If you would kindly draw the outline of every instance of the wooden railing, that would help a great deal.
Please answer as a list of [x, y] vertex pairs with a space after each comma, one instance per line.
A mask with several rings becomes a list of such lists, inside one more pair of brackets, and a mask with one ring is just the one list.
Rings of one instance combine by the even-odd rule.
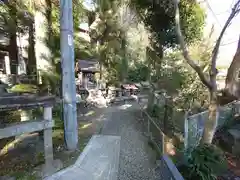
[[[45, 166], [45, 170], [51, 169], [52, 164], [53, 160], [53, 153], [52, 132], [52, 128], [54, 124], [52, 117], [52, 108], [56, 100], [54, 97], [41, 97], [33, 96], [29, 95], [31, 96], [16, 96], [4, 97], [0, 97], [0, 111], [6, 111], [19, 110], [23, 111], [36, 108], [43, 107], [43, 115], [41, 119], [37, 120], [26, 119], [25, 117], [21, 117], [21, 118], [25, 118], [24, 121], [19, 120], [20, 122], [12, 124], [10, 124], [0, 129], [0, 139], [20, 136], [20, 135], [39, 131], [43, 130], [44, 144]], [[47, 171], [45, 171], [45, 175], [47, 175]]]
[[165, 135], [160, 127], [151, 116], [147, 113], [146, 108], [142, 103], [141, 105], [141, 99], [138, 100], [138, 101], [141, 111], [141, 116], [145, 121], [146, 119], [147, 127], [147, 134], [149, 138], [149, 139], [155, 146], [159, 152], [159, 153], [164, 154], [166, 150], [164, 144], [165, 140]]

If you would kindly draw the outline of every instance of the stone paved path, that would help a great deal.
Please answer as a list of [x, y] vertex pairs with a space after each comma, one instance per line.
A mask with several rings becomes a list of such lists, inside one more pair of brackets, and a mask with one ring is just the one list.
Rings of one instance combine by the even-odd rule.
[[128, 104], [122, 105], [115, 105], [109, 108], [108, 117], [106, 122], [102, 130], [102, 134], [107, 135], [114, 135], [121, 136], [120, 162], [119, 167], [118, 180], [153, 180], [157, 179], [155, 176], [156, 174], [154, 170], [155, 166], [154, 159], [155, 161], [155, 154], [152, 150], [148, 145], [147, 138], [142, 134], [140, 126], [134, 115], [138, 109], [138, 105], [135, 103], [130, 103], [134, 106], [126, 105]]

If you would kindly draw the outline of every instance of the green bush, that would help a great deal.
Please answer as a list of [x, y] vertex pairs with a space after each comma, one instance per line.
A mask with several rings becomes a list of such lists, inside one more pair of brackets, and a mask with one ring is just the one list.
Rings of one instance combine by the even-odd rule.
[[148, 67], [144, 64], [136, 64], [134, 68], [130, 68], [128, 72], [128, 78], [127, 76], [128, 81], [133, 82], [137, 82], [146, 81], [148, 78]]
[[60, 95], [60, 76], [54, 69], [51, 71], [41, 71], [42, 82], [41, 89], [40, 87], [41, 92], [50, 92], [55, 95], [57, 96]]
[[214, 145], [210, 145], [204, 144], [206, 145], [200, 145], [193, 150], [189, 155], [187, 158], [185, 163], [178, 168], [181, 173], [186, 180], [190, 180], [194, 179], [199, 180], [216, 180], [219, 175], [226, 171], [227, 167], [227, 162], [225, 157], [222, 151]]

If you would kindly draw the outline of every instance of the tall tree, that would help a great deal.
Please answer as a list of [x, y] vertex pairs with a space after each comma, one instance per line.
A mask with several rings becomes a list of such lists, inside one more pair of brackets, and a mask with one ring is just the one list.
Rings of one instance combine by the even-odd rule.
[[113, 76], [122, 82], [126, 82], [128, 70], [127, 45], [128, 45], [127, 38], [127, 32], [132, 23], [137, 22], [133, 20], [133, 15], [128, 6], [128, 1], [106, 0], [108, 1], [101, 0], [96, 1], [97, 7], [95, 14], [95, 18], [92, 18], [94, 13], [89, 13], [89, 23], [91, 20], [91, 30], [90, 34], [92, 41], [99, 44], [98, 48], [100, 56], [99, 57], [100, 64], [108, 68], [108, 70], [111, 70]]
[[[164, 54], [164, 50], [170, 47], [173, 48], [177, 47], [178, 42], [175, 31], [174, 17], [174, 8], [171, 0], [164, 0], [159, 3], [159, 1], [151, 1], [131, 0], [132, 6], [136, 11], [141, 20], [144, 22], [146, 28], [150, 33], [149, 39], [150, 43], [148, 49], [151, 49], [152, 53], [150, 53], [156, 57], [151, 61], [152, 65], [148, 67], [150, 68], [149, 73], [155, 72], [155, 75], [159, 74], [161, 67], [162, 61]], [[182, 29], [186, 38], [187, 43], [190, 44], [195, 41], [201, 38], [203, 33], [203, 29], [204, 21], [205, 17], [204, 12], [199, 5], [199, 4], [194, 1], [190, 0], [181, 0], [180, 3], [181, 18], [180, 16], [181, 21], [184, 25]], [[154, 87], [151, 79], [149, 79], [150, 84], [152, 84], [152, 92]], [[151, 97], [149, 97], [149, 100], [153, 99], [150, 92]], [[150, 101], [149, 104], [153, 104]]]
[[[144, 23], [146, 28], [148, 29], [151, 34], [150, 39], [152, 41], [152, 45], [156, 52], [157, 52], [158, 56], [162, 57], [164, 49], [168, 47], [175, 47], [178, 43], [177, 37], [175, 32], [174, 13], [174, 8], [171, 0], [164, 0], [159, 3], [159, 1], [149, 1], [135, 0], [131, 0], [132, 7], [135, 8], [138, 15]], [[205, 21], [205, 17], [204, 10], [200, 6], [195, 0], [181, 0], [179, 5], [180, 13], [181, 11], [180, 20], [182, 24], [183, 22], [182, 30], [185, 37], [186, 42], [189, 44], [197, 40], [201, 39], [203, 33], [203, 29]]]
[[40, 1], [35, 1], [35, 17], [36, 37], [36, 49], [35, 47], [37, 63], [40, 68], [41, 71], [49, 72], [50, 71], [51, 73], [52, 63], [52, 57], [51, 50], [49, 46], [49, 39], [52, 26], [51, 13], [51, 6], [49, 6], [48, 0], [41, 0], [43, 1], [38, 0]]
[[7, 6], [9, 10], [10, 19], [10, 22], [8, 22], [9, 28], [9, 44], [8, 48], [9, 56], [10, 60], [11, 74], [17, 74], [18, 66], [18, 54], [17, 37], [17, 1], [15, 0], [11, 1], [6, 1], [5, 3]]
[[240, 74], [240, 38], [239, 36], [238, 46], [234, 57], [232, 62], [231, 63], [230, 68], [229, 66], [228, 71], [226, 79], [226, 92], [227, 92], [237, 98], [239, 98], [240, 96], [240, 85], [239, 80], [240, 76], [239, 72]]
[[35, 14], [34, 1], [32, 0], [26, 0], [24, 1], [20, 1], [22, 5], [21, 4], [22, 14], [22, 18], [20, 18], [22, 25], [24, 28], [26, 25], [26, 34], [28, 34], [28, 46], [27, 53], [28, 55], [25, 63], [26, 65], [26, 73], [29, 75], [33, 75], [35, 80], [37, 80], [37, 69], [35, 51], [35, 23], [34, 12]]
[[[103, 65], [108, 71], [111, 75], [107, 75], [111, 79], [117, 79], [122, 75], [118, 72], [120, 71], [119, 67], [120, 61], [119, 63], [119, 59], [121, 56], [121, 48], [125, 48], [121, 45], [121, 30], [119, 26], [117, 13], [118, 7], [117, 9], [118, 1], [114, 0], [110, 0], [106, 1], [102, 0], [100, 0], [96, 2], [97, 6], [95, 19], [91, 26], [90, 27], [90, 34], [91, 38], [94, 43], [99, 45], [98, 48], [100, 68], [100, 78], [102, 78], [102, 69]], [[118, 70], [115, 69], [118, 68]]]
[[182, 49], [183, 55], [186, 61], [197, 73], [203, 84], [208, 88], [209, 92], [210, 101], [209, 110], [209, 115], [208, 119], [205, 123], [203, 135], [201, 142], [211, 144], [215, 131], [217, 125], [218, 115], [217, 89], [216, 78], [217, 75], [216, 62], [218, 54], [221, 41], [224, 34], [229, 25], [232, 21], [235, 16], [240, 12], [240, 0], [237, 1], [232, 9], [232, 10], [217, 40], [213, 50], [210, 62], [210, 70], [208, 76], [203, 71], [199, 65], [190, 57], [184, 37], [181, 31], [181, 25], [179, 8], [179, 4], [178, 0], [173, 0], [175, 9], [175, 16], [176, 30], [180, 45], [181, 49]]

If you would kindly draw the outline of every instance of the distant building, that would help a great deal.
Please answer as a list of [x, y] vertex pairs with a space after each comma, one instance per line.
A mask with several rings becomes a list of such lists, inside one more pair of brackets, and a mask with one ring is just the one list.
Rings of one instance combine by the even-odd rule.
[[94, 82], [95, 80], [94, 75], [100, 71], [99, 64], [96, 60], [77, 60], [76, 66], [75, 68], [77, 72], [78, 76], [78, 79], [80, 83], [80, 86], [85, 87], [85, 88], [88, 87], [89, 82]]
[[78, 67], [80, 71], [87, 74], [88, 73], [95, 74], [93, 73], [99, 72], [99, 63], [95, 60], [78, 60]]

